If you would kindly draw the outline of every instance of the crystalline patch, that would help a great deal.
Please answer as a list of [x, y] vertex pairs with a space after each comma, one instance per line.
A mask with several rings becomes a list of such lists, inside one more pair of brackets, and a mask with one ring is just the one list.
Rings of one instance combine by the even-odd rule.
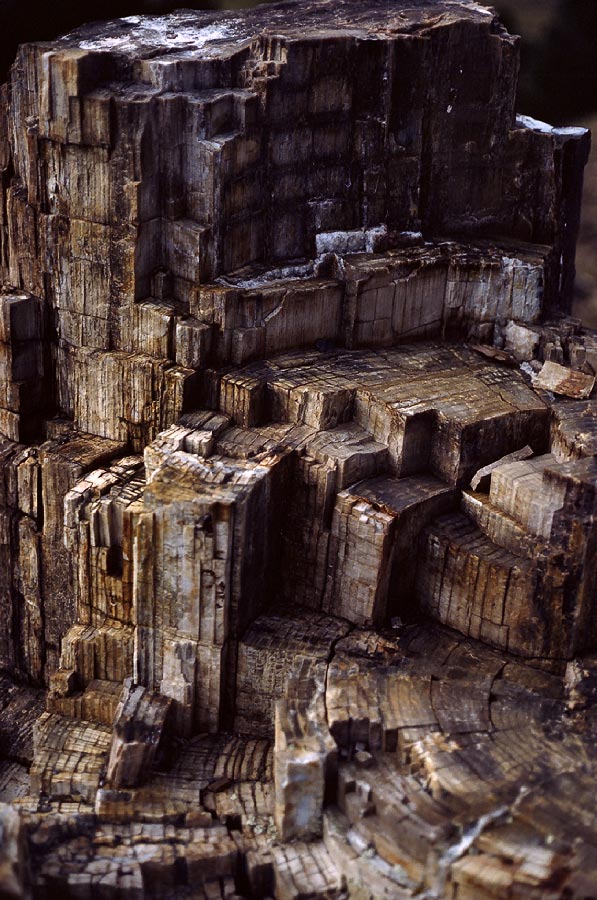
[[588, 129], [581, 127], [554, 127], [549, 124], [525, 115], [516, 115], [516, 124], [521, 127], [527, 128], [537, 132], [556, 135], [582, 137], [587, 133]]
[[143, 44], [163, 45], [169, 47], [179, 47], [199, 49], [214, 41], [233, 37], [234, 33], [230, 21], [226, 25], [216, 24], [201, 27], [196, 25], [179, 23], [172, 16], [146, 17], [132, 16], [119, 20], [131, 26], [119, 34], [111, 34], [88, 40], [81, 41], [79, 45], [82, 50], [108, 50], [129, 51]]
[[349, 254], [366, 252], [371, 253], [375, 252], [387, 236], [387, 228], [382, 225], [375, 228], [351, 231], [322, 232], [316, 235], [316, 248], [318, 257], [326, 253]]

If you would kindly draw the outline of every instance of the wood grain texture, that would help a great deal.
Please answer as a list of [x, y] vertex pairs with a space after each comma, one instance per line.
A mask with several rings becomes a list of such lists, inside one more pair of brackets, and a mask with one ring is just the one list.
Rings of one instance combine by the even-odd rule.
[[514, 113], [519, 47], [490, 10], [470, 0], [298, 0], [249, 11], [128, 18], [86, 26], [51, 43], [23, 45], [0, 95], [0, 870], [0, 896], [15, 898], [363, 900], [560, 900], [595, 896], [597, 833], [594, 811], [597, 660], [597, 336], [569, 316], [583, 167], [590, 147], [586, 129], [556, 129]]

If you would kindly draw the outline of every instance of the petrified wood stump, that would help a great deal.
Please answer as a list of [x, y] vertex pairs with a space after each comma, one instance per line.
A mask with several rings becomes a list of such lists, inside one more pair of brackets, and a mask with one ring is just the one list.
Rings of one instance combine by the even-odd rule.
[[469, 0], [295, 0], [243, 13], [181, 13], [89, 25], [50, 44], [22, 45], [0, 101], [0, 265], [0, 670], [0, 896], [14, 898], [281, 898], [426, 898], [430, 900], [550, 900], [597, 897], [597, 716], [597, 336], [569, 317], [582, 176], [590, 141], [584, 128], [555, 128], [514, 113], [519, 47], [491, 11]]

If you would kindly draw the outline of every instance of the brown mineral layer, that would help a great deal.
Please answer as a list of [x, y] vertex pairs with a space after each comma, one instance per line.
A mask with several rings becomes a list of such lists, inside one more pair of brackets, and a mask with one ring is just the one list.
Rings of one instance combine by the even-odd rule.
[[54, 41], [22, 45], [0, 99], [0, 897], [24, 900], [237, 900], [251, 898], [290, 900], [585, 900], [597, 897], [597, 826], [593, 801], [597, 768], [597, 336], [569, 316], [583, 169], [590, 146], [585, 128], [553, 128], [515, 113], [519, 47], [490, 10], [470, 0], [291, 0], [248, 11], [176, 13], [95, 23]]

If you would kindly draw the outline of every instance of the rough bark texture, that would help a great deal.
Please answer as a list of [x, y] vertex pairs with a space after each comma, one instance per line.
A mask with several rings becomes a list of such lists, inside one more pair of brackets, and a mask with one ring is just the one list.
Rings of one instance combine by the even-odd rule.
[[0, 103], [0, 265], [0, 622], [0, 800], [0, 896], [26, 898], [399, 898], [548, 900], [597, 897], [597, 831], [594, 813], [597, 664], [597, 337], [566, 316], [570, 303], [582, 176], [590, 139], [584, 129], [557, 129], [514, 114], [519, 48], [490, 11], [471, 1], [301, 0], [240, 14], [181, 13], [91, 25], [54, 42], [21, 46]]

